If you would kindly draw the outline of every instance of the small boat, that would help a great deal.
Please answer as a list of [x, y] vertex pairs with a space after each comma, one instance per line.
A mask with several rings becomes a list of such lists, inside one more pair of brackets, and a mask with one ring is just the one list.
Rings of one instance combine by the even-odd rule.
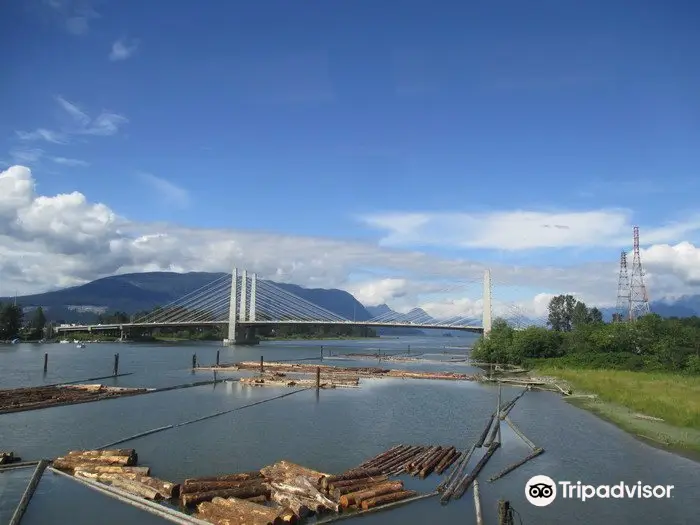
[[11, 344], [17, 344], [21, 341], [18, 339], [13, 339], [12, 341], [11, 339]]
[[58, 343], [63, 344], [67, 344], [70, 342], [67, 340], [60, 340], [60, 342]]
[[77, 343], [76, 346], [77, 348], [81, 348], [81, 349], [86, 347], [86, 345], [82, 343]]

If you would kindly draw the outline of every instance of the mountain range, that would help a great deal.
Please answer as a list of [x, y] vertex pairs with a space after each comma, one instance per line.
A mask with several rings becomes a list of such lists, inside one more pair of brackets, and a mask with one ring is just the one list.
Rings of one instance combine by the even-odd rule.
[[[44, 293], [17, 297], [17, 302], [28, 309], [42, 306], [49, 320], [68, 322], [94, 322], [99, 314], [120, 311], [130, 314], [150, 310], [157, 306], [170, 303], [191, 292], [225, 275], [221, 273], [195, 272], [185, 273], [163, 272], [146, 272], [119, 275], [102, 278], [82, 285]], [[393, 311], [385, 304], [374, 306], [365, 306], [349, 293], [338, 289], [312, 289], [286, 283], [273, 283], [277, 286], [297, 296], [351, 320], [364, 321]], [[651, 304], [651, 311], [665, 317], [685, 317], [700, 315], [700, 295], [685, 295], [674, 301], [656, 301]], [[420, 329], [382, 329], [383, 335], [415, 335], [423, 333]], [[611, 319], [615, 309], [607, 308], [602, 310], [606, 320]], [[0, 298], [0, 302], [14, 301], [16, 298]]]

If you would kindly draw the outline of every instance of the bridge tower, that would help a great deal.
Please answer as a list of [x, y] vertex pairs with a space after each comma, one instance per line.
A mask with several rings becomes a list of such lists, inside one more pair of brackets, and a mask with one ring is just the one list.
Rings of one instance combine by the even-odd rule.
[[231, 285], [231, 293], [229, 307], [228, 337], [223, 341], [224, 345], [252, 344], [256, 344], [260, 341], [255, 337], [255, 328], [248, 323], [256, 321], [255, 310], [256, 312], [256, 274], [251, 274], [250, 299], [250, 310], [248, 310], [248, 275], [246, 270], [243, 270], [240, 276], [240, 303], [239, 300], [239, 276], [238, 269], [234, 268], [232, 272]]
[[492, 328], [492, 290], [490, 269], [486, 269], [484, 275], [483, 305], [483, 323], [484, 336], [488, 336]]

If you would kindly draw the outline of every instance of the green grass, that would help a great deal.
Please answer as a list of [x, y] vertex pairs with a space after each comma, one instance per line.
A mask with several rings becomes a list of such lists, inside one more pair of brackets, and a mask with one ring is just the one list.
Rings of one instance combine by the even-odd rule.
[[[700, 452], [700, 377], [667, 373], [606, 370], [569, 369], [555, 366], [539, 365], [536, 374], [558, 377], [568, 382], [574, 392], [595, 394], [598, 399], [571, 399], [574, 404], [590, 410], [634, 434], [674, 449]], [[651, 421], [638, 418], [636, 413], [663, 419], [663, 421]]]

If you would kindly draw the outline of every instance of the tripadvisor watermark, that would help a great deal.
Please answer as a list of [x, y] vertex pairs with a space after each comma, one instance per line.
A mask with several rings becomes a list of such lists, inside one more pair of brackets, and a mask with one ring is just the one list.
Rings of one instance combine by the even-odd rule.
[[645, 485], [641, 481], [631, 484], [621, 482], [610, 485], [588, 485], [580, 482], [562, 481], [556, 482], [550, 477], [543, 475], [533, 476], [525, 485], [525, 496], [531, 504], [542, 507], [551, 504], [558, 496], [563, 499], [577, 499], [583, 502], [592, 499], [662, 499], [671, 498], [674, 485]]

